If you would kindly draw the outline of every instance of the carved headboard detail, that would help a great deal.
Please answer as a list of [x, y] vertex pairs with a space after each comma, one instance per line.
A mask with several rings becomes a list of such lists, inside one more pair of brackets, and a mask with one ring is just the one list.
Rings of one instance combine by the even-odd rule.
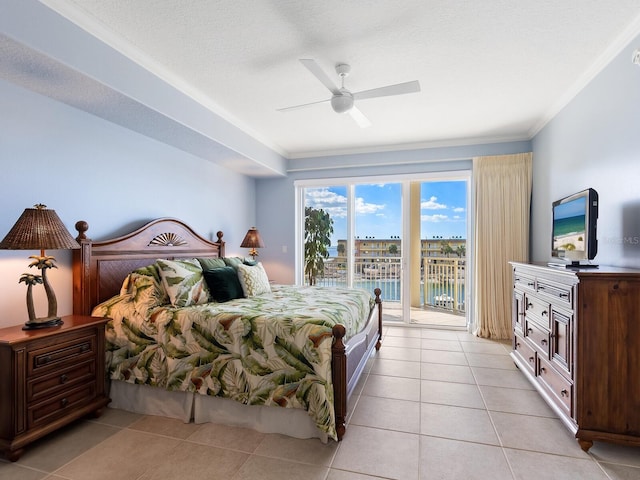
[[150, 222], [129, 234], [109, 240], [94, 242], [85, 236], [89, 225], [83, 221], [76, 222], [78, 233], [76, 240], [80, 243], [81, 248], [73, 251], [73, 314], [89, 315], [96, 305], [118, 294], [124, 279], [132, 270], [151, 264], [160, 258], [169, 259], [203, 257], [223, 257], [225, 243], [222, 239], [223, 232], [217, 231], [217, 241], [212, 242], [199, 235], [190, 227], [181, 221], [173, 218], [161, 218]]

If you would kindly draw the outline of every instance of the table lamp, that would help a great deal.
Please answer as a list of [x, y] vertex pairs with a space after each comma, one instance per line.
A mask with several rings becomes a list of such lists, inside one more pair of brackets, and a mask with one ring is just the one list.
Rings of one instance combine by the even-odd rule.
[[259, 255], [256, 248], [264, 248], [264, 244], [256, 227], [251, 227], [248, 231], [243, 240], [240, 247], [245, 248], [250, 248], [249, 254], [255, 261], [255, 257]]
[[[57, 316], [57, 302], [54, 291], [48, 281], [46, 272], [50, 268], [57, 268], [54, 257], [45, 255], [45, 249], [55, 250], [80, 248], [80, 246], [66, 229], [64, 225], [54, 210], [47, 209], [46, 205], [38, 204], [31, 208], [26, 209], [0, 244], [0, 249], [23, 250], [40, 250], [40, 255], [33, 255], [29, 257], [34, 260], [28, 267], [37, 267], [43, 275], [24, 273], [18, 281], [27, 285], [27, 305], [29, 321], [25, 323], [23, 330], [28, 330], [62, 325], [63, 321]], [[48, 312], [46, 317], [36, 318], [33, 302], [32, 289], [35, 284], [43, 284], [46, 292], [48, 303]]]

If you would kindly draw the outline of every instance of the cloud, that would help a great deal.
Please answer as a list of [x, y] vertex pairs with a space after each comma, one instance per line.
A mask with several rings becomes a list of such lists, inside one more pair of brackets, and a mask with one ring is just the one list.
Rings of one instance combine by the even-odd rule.
[[457, 213], [460, 213], [465, 211], [465, 208], [463, 207], [457, 207], [453, 208], [453, 211]]
[[434, 215], [421, 215], [421, 221], [426, 222], [432, 222], [434, 223], [445, 222], [449, 220], [449, 216], [441, 214], [436, 214]]
[[429, 200], [421, 202], [421, 209], [428, 210], [433, 210], [446, 209], [447, 207], [445, 204], [437, 203], [437, 198], [436, 196], [432, 196]]
[[[322, 209], [326, 212], [333, 218], [342, 218], [346, 217], [347, 211], [347, 197], [332, 191], [327, 188], [309, 188], [305, 190], [305, 205], [317, 209]], [[379, 212], [384, 209], [386, 205], [366, 202], [362, 197], [357, 197], [355, 203], [355, 208], [356, 214], [365, 215], [370, 214], [383, 215]]]
[[368, 214], [374, 214], [381, 210], [385, 208], [385, 204], [379, 204], [369, 203], [365, 202], [362, 197], [356, 197], [356, 213], [365, 215]]

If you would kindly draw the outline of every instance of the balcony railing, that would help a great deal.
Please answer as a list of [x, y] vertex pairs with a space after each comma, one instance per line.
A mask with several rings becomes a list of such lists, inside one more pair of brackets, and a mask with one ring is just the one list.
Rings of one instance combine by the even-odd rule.
[[[421, 305], [441, 309], [455, 313], [465, 313], [465, 294], [466, 262], [465, 258], [429, 257], [421, 260]], [[353, 286], [371, 290], [377, 287], [381, 289], [383, 302], [400, 302], [401, 296], [401, 259], [396, 257], [358, 257], [354, 265]], [[324, 274], [316, 280], [318, 285], [335, 286], [347, 286], [346, 257], [331, 257], [325, 260]]]

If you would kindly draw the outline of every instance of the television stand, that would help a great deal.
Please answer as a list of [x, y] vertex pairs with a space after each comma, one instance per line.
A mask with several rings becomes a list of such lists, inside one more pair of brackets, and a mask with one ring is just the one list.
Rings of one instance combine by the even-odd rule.
[[599, 266], [594, 264], [582, 264], [578, 262], [565, 263], [563, 262], [548, 262], [547, 265], [554, 268], [578, 269], [589, 268], [599, 268]]

